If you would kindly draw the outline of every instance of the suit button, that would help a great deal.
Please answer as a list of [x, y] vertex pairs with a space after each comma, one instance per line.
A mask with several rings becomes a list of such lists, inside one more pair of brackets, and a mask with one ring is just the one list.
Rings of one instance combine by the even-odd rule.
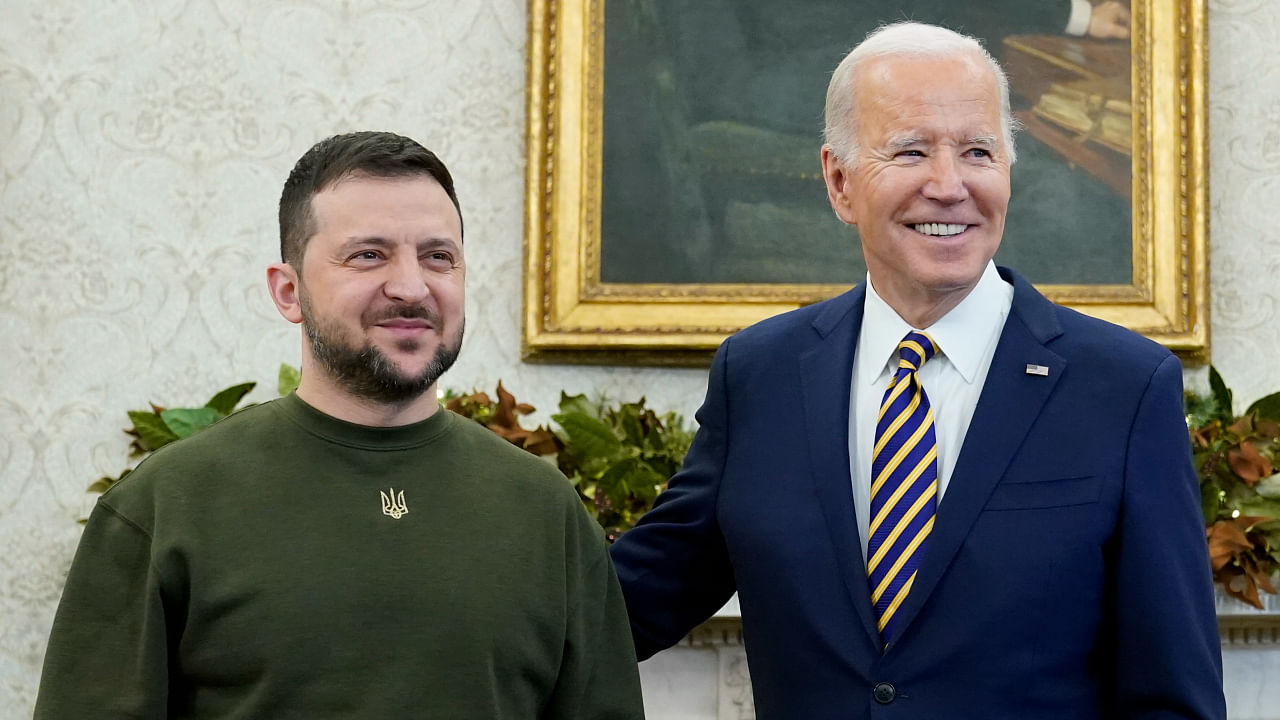
[[895, 698], [896, 690], [892, 684], [885, 682], [881, 682], [874, 686], [873, 691], [873, 697], [875, 701], [881, 704], [890, 704]]

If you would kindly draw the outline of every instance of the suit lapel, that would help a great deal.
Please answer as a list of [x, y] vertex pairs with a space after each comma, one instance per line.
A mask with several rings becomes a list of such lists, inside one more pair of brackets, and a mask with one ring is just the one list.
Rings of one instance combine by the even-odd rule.
[[811, 477], [826, 523], [842, 575], [854, 606], [871, 641], [878, 647], [880, 642], [870, 600], [870, 593], [861, 552], [852, 493], [848, 451], [849, 402], [854, 350], [862, 319], [863, 285], [848, 293], [846, 302], [834, 301], [812, 323], [820, 339], [799, 356], [804, 417], [809, 444]]
[[[1000, 273], [1015, 285], [1014, 299], [947, 489], [938, 507], [934, 529], [911, 590], [899, 612], [903, 615], [903, 629], [910, 625], [949, 566], [996, 485], [1066, 369], [1066, 361], [1043, 344], [1061, 333], [1053, 305], [1018, 276], [1002, 268]], [[1047, 375], [1028, 373], [1028, 364], [1048, 368]]]

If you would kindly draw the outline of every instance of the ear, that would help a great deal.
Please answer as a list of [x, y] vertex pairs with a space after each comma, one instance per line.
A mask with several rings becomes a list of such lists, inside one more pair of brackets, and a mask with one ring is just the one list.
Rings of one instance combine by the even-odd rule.
[[300, 292], [300, 282], [296, 270], [289, 263], [280, 262], [270, 264], [267, 269], [267, 281], [269, 292], [280, 314], [288, 321], [296, 324], [302, 322], [302, 314], [299, 296]]
[[852, 171], [838, 158], [829, 144], [824, 144], [821, 150], [821, 165], [830, 205], [837, 216], [846, 224], [857, 225], [857, 220], [849, 190]]

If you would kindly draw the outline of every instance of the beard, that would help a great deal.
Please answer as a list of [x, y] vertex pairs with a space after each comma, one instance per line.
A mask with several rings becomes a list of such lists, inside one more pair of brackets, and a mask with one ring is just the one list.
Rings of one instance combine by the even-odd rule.
[[[309, 340], [312, 356], [337, 382], [353, 395], [382, 404], [399, 405], [415, 400], [432, 387], [455, 362], [459, 354], [465, 327], [463, 319], [454, 338], [444, 338], [426, 367], [417, 375], [404, 375], [381, 350], [368, 342], [358, 347], [346, 341], [344, 330], [338, 325], [316, 317], [312, 311], [310, 299], [304, 292], [299, 295], [304, 330]], [[361, 316], [362, 326], [368, 327], [384, 320], [399, 318], [425, 319], [435, 327], [443, 327], [439, 314], [421, 306], [396, 306], [378, 313]], [[410, 353], [421, 344], [416, 340], [402, 340], [397, 343], [398, 349]]]

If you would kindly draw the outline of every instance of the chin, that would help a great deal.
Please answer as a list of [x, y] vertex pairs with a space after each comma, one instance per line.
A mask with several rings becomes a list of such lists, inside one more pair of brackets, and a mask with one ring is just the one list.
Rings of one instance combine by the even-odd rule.
[[411, 381], [419, 377], [430, 365], [430, 357], [425, 358], [416, 358], [411, 362], [407, 362], [392, 358], [392, 363], [397, 377], [403, 381]]
[[969, 289], [976, 285], [982, 276], [985, 266], [985, 262], [974, 270], [954, 268], [941, 269], [922, 283], [934, 292], [945, 293]]

